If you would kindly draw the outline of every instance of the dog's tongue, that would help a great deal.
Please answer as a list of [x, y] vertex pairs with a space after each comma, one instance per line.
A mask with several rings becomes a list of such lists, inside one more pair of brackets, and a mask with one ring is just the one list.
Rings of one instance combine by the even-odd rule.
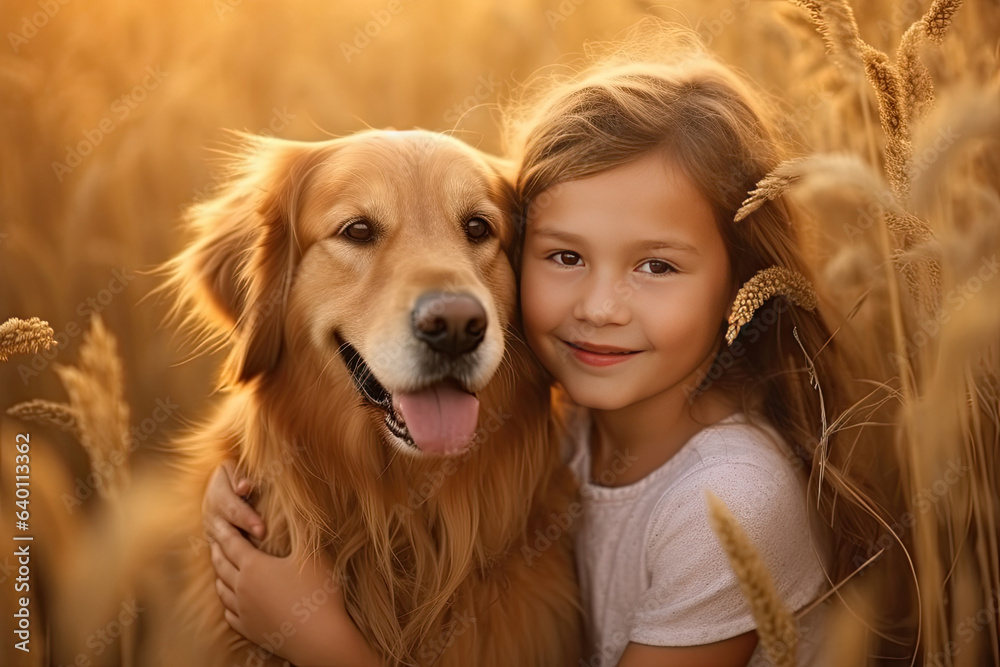
[[394, 407], [401, 415], [417, 447], [427, 453], [453, 453], [463, 449], [471, 443], [478, 420], [479, 401], [475, 396], [463, 390], [453, 382], [440, 382], [425, 389], [409, 393], [398, 392], [394, 397]]

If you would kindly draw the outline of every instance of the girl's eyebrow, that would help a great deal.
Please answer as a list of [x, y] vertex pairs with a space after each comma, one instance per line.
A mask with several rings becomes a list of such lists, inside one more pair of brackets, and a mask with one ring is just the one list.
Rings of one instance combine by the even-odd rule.
[[[657, 240], [641, 240], [629, 244], [628, 249], [634, 251], [670, 249], [701, 255], [696, 247], [688, 243], [678, 240], [669, 240], [659, 239]], [[548, 229], [535, 229], [532, 235], [551, 238], [569, 243], [583, 243], [585, 238], [572, 233]]]
[[531, 230], [533, 235], [536, 236], [546, 237], [571, 243], [579, 243], [584, 241], [583, 237], [568, 232], [546, 229], [536, 229]]
[[691, 253], [695, 255], [701, 255], [696, 247], [688, 243], [677, 240], [643, 240], [630, 244], [630, 249], [641, 250], [647, 250], [670, 249]]

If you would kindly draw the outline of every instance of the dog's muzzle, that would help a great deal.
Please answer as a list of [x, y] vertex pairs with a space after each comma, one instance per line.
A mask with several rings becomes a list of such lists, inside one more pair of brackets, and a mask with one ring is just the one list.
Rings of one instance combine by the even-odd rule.
[[392, 392], [380, 383], [356, 348], [342, 340], [339, 349], [357, 390], [366, 401], [382, 410], [386, 426], [391, 433], [408, 445], [426, 453], [447, 454], [463, 451], [472, 441], [478, 421], [479, 400], [459, 382], [456, 376], [471, 363], [469, 357], [483, 341], [488, 323], [487, 312], [478, 299], [467, 293], [428, 292], [418, 298], [411, 312], [411, 327], [414, 337], [428, 348], [428, 358], [432, 360], [427, 375], [432, 381], [418, 390]]

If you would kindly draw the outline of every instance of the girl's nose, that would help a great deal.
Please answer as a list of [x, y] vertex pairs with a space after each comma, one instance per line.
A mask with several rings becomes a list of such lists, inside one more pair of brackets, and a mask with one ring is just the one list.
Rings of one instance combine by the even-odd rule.
[[624, 280], [618, 279], [597, 277], [581, 285], [582, 289], [576, 303], [573, 314], [575, 318], [592, 326], [597, 327], [613, 324], [621, 325], [628, 324], [631, 320], [631, 312], [627, 302], [631, 289]]

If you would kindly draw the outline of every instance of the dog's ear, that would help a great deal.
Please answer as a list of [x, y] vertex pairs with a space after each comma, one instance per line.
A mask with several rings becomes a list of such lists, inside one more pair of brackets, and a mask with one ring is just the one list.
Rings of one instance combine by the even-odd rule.
[[233, 164], [231, 176], [216, 195], [189, 208], [185, 220], [194, 237], [193, 243], [162, 268], [167, 277], [165, 288], [177, 293], [173, 314], [202, 333], [202, 342], [219, 338], [231, 339], [233, 347], [223, 379], [227, 382], [245, 382], [274, 368], [282, 349], [285, 306], [293, 274], [300, 257], [294, 226], [301, 190], [317, 149], [308, 144], [263, 137], [247, 137]]

